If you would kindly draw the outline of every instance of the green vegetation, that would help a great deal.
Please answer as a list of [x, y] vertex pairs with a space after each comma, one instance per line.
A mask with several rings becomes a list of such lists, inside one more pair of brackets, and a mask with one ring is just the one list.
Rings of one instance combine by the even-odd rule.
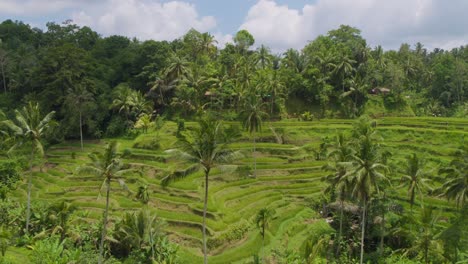
[[89, 28], [70, 24], [49, 23], [45, 33], [22, 23], [8, 20], [0, 24], [0, 55], [4, 57], [3, 90], [0, 97], [0, 263], [344, 263], [466, 263], [468, 255], [468, 167], [467, 118], [468, 50], [466, 46], [447, 51], [436, 49], [428, 53], [419, 42], [414, 49], [404, 43], [397, 52], [368, 47], [357, 28], [343, 26], [311, 41], [300, 51], [291, 49], [276, 57], [263, 45], [253, 52], [254, 36], [244, 30], [238, 31], [232, 43], [219, 50], [212, 35], [191, 30], [180, 39], [168, 42], [130, 40], [120, 36], [101, 37]]

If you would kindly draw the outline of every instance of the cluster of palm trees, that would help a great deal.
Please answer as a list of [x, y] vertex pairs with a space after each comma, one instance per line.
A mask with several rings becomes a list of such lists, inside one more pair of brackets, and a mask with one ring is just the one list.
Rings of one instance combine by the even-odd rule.
[[[380, 138], [367, 118], [361, 118], [355, 123], [352, 135], [353, 140], [347, 140], [343, 134], [339, 134], [328, 155], [333, 162], [326, 165], [322, 169], [332, 172], [323, 178], [328, 184], [325, 193], [330, 195], [333, 203], [334, 198], [339, 204], [339, 229], [336, 241], [336, 256], [339, 256], [343, 234], [343, 213], [346, 201], [353, 202], [359, 202], [361, 213], [360, 263], [364, 263], [365, 235], [368, 211], [372, 199], [379, 200], [384, 204], [392, 184], [389, 175], [396, 172], [390, 170], [387, 161], [388, 153], [384, 151], [379, 144]], [[418, 196], [422, 209], [420, 222], [424, 229], [431, 237], [425, 240], [435, 239], [431, 229], [436, 220], [432, 218], [432, 212], [429, 207], [424, 206], [424, 196], [428, 191], [456, 202], [457, 208], [462, 208], [466, 205], [467, 197], [468, 178], [467, 171], [468, 152], [462, 148], [457, 153], [456, 157], [448, 167], [444, 167], [439, 170], [439, 174], [446, 174], [446, 180], [439, 188], [433, 189], [429, 186], [429, 172], [425, 170], [423, 161], [415, 154], [408, 157], [406, 168], [401, 173], [400, 187], [406, 186], [408, 190], [408, 195], [411, 212], [415, 203], [416, 196]], [[381, 210], [380, 250], [382, 255], [385, 232], [385, 214], [386, 208]], [[426, 243], [424, 259], [427, 264], [427, 254], [428, 244]]]

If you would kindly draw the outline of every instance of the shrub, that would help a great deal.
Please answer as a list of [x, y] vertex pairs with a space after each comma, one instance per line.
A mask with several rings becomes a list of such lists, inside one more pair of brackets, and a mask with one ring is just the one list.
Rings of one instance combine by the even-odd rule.
[[17, 182], [20, 178], [20, 167], [17, 161], [11, 160], [2, 160], [4, 161], [0, 161], [0, 186], [2, 185], [8, 188], [13, 188], [16, 184]]

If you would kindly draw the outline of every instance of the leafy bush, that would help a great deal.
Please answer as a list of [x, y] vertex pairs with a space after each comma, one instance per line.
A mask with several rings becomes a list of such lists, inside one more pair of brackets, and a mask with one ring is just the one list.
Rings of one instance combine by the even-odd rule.
[[0, 186], [3, 185], [9, 188], [13, 188], [16, 184], [17, 182], [20, 178], [20, 168], [19, 163], [13, 160], [3, 160], [1, 161], [0, 162]]
[[300, 120], [305, 121], [313, 121], [314, 117], [314, 116], [311, 112], [307, 111], [303, 113], [300, 116]]
[[129, 126], [128, 122], [121, 117], [119, 116], [113, 116], [107, 127], [105, 135], [108, 137], [114, 137], [122, 135], [128, 130], [128, 128], [134, 126]]

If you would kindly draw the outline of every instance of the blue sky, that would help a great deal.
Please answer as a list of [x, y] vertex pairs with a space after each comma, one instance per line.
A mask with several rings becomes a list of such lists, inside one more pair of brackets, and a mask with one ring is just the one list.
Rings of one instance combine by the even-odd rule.
[[256, 45], [265, 44], [274, 51], [281, 52], [288, 48], [301, 48], [316, 37], [338, 27], [343, 23], [359, 28], [371, 47], [379, 44], [388, 49], [397, 49], [401, 43], [414, 44], [421, 41], [429, 50], [437, 47], [447, 49], [468, 44], [468, 20], [465, 13], [468, 8], [467, 0], [346, 0], [188, 0], [7, 0], [0, 0], [0, 20], [8, 19], [19, 20], [43, 29], [48, 21], [60, 22], [69, 19], [82, 26], [86, 25], [104, 36], [116, 34], [142, 39], [170, 40], [180, 37], [191, 28], [204, 32], [210, 32], [215, 36], [221, 46], [232, 40], [232, 36], [240, 29], [246, 29], [252, 33], [256, 40]]

